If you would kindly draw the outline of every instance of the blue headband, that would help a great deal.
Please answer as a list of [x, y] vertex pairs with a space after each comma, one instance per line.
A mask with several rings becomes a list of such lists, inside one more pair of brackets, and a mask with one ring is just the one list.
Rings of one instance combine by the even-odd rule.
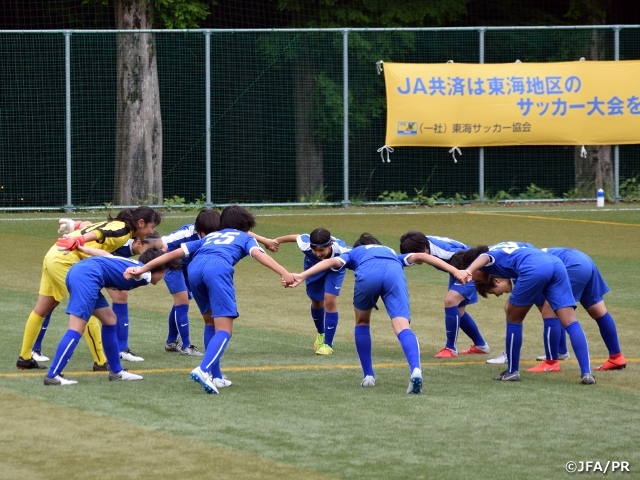
[[322, 244], [320, 244], [310, 243], [311, 247], [325, 247], [331, 244], [332, 243], [332, 239], [330, 238], [326, 243]]

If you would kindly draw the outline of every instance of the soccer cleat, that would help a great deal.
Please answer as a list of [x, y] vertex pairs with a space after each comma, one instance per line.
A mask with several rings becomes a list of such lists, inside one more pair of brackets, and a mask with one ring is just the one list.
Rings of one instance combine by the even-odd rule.
[[445, 348], [441, 349], [435, 356], [434, 354], [434, 358], [455, 358], [458, 356], [457, 352], [451, 349], [445, 347]]
[[324, 343], [325, 334], [323, 333], [318, 333], [315, 340], [313, 345], [314, 351], [317, 351]]
[[512, 373], [508, 373], [508, 370], [505, 370], [499, 375], [493, 378], [494, 380], [515, 382], [520, 381], [520, 376], [519, 371], [516, 371]]
[[222, 378], [212, 378], [212, 381], [216, 388], [222, 388], [229, 387], [232, 385], [232, 381], [230, 381], [224, 374]]
[[110, 367], [108, 363], [108, 362], [103, 363], [105, 364], [99, 365], [95, 362], [94, 362], [93, 366], [93, 370], [94, 372], [105, 371], [110, 371]]
[[204, 355], [203, 353], [199, 352], [195, 346], [193, 345], [189, 345], [189, 346], [180, 350], [180, 354], [186, 356], [190, 356], [203, 357]]
[[57, 385], [71, 385], [79, 383], [75, 380], [71, 380], [65, 379], [62, 375], [58, 375], [53, 378], [48, 377], [48, 375], [45, 375], [44, 380], [44, 385], [46, 386]]
[[508, 364], [508, 358], [506, 352], [503, 351], [501, 355], [495, 358], [486, 360], [487, 365], [488, 364]]
[[370, 375], [366, 376], [365, 376], [360, 385], [364, 388], [370, 387], [374, 387], [376, 382], [375, 381], [375, 377]]
[[316, 351], [315, 353], [318, 355], [331, 355], [333, 352], [333, 348], [330, 346], [326, 344], [322, 344]]
[[620, 353], [615, 355], [610, 355], [607, 361], [603, 364], [595, 369], [599, 371], [612, 370], [621, 370], [626, 368], [626, 360], [624, 356]]
[[135, 354], [128, 348], [121, 352], [120, 353], [120, 359], [132, 362], [141, 362], [145, 359]]
[[422, 394], [422, 373], [419, 368], [415, 368], [411, 373], [411, 377], [407, 391], [407, 394]]
[[487, 354], [491, 351], [488, 345], [481, 346], [479, 347], [475, 345], [472, 344], [469, 349], [460, 351], [459, 353], [462, 354]]
[[[570, 359], [570, 355], [568, 352], [563, 354], [558, 354], [558, 360], [565, 361], [563, 360], [568, 360]], [[538, 361], [544, 361], [546, 360], [546, 356], [544, 355], [536, 357], [537, 362]]]
[[550, 361], [546, 360], [538, 365], [534, 367], [530, 368], [525, 371], [530, 372], [537, 372], [535, 373], [544, 372], [559, 372], [560, 368], [559, 361], [555, 360]]
[[135, 374], [128, 372], [125, 368], [118, 373], [110, 372], [109, 375], [109, 381], [134, 381], [141, 380], [144, 378], [140, 375]]
[[36, 369], [45, 369], [46, 367], [42, 365], [39, 365], [37, 361], [33, 358], [32, 358], [25, 360], [20, 355], [16, 363], [17, 368], [21, 370]]
[[50, 358], [41, 353], [41, 349], [37, 349], [32, 351], [32, 358], [38, 362], [43, 362], [50, 361]]
[[165, 351], [170, 352], [179, 352], [182, 350], [180, 345], [177, 340], [175, 341], [166, 343], [165, 346]]
[[587, 374], [582, 375], [581, 382], [582, 384], [587, 385], [591, 385], [596, 384], [596, 381], [594, 376], [590, 373], [585, 373]]
[[190, 374], [190, 378], [195, 382], [199, 382], [204, 389], [206, 393], [211, 394], [217, 394], [219, 393], [212, 379], [210, 374], [205, 372], [199, 367], [194, 368]]

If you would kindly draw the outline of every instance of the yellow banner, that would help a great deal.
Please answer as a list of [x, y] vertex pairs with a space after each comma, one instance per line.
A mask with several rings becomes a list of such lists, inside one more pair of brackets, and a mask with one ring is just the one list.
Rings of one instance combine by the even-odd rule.
[[579, 61], [562, 63], [458, 64], [411, 64], [383, 63], [387, 98], [387, 121], [386, 146], [443, 146], [447, 147], [521, 145], [608, 145], [640, 143], [640, 61], [596, 62]]

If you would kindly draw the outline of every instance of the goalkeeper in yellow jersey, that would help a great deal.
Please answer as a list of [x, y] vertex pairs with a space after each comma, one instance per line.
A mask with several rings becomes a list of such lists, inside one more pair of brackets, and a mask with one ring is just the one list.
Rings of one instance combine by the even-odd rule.
[[[89, 256], [78, 251], [76, 247], [84, 245], [104, 250], [110, 253], [121, 247], [130, 239], [134, 237], [144, 240], [161, 221], [161, 215], [147, 205], [132, 209], [122, 209], [115, 218], [108, 216], [107, 221], [92, 224], [68, 234], [67, 238], [60, 238], [44, 257], [38, 300], [26, 323], [20, 355], [16, 363], [19, 370], [44, 368], [32, 356], [32, 350], [45, 318], [69, 293], [65, 282], [67, 273], [74, 264]], [[85, 335], [94, 359], [94, 371], [109, 370], [102, 347], [101, 330], [98, 320], [92, 316], [88, 323]]]

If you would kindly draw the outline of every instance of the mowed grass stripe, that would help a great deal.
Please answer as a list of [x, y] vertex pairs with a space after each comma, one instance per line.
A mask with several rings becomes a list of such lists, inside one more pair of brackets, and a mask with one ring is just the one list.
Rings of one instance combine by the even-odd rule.
[[[175, 477], [184, 478], [267, 479], [279, 480], [318, 479], [331, 479], [335, 477], [288, 465], [188, 438], [157, 431], [79, 409], [61, 406], [15, 394], [0, 391], [0, 407], [11, 415], [0, 415], [0, 432], [11, 432], [11, 441], [3, 441], [3, 454], [0, 458], [0, 478], [45, 478], [51, 480], [75, 478], [99, 478], [104, 480], [126, 478], [146, 479]], [[55, 454], [46, 454], [47, 446], [55, 449]], [[38, 446], [34, 445], [34, 435], [38, 438]], [[36, 451], [42, 445], [43, 452]]]
[[[223, 368], [224, 372], [267, 371], [287, 370], [291, 371], [298, 370], [316, 370], [339, 369], [361, 369], [360, 365], [352, 364], [348, 365], [344, 364], [333, 364], [331, 365], [280, 365], [237, 367], [227, 367]], [[486, 365], [486, 361], [457, 361], [455, 362], [423, 362], [421, 367], [453, 367], [475, 365]], [[191, 368], [163, 369], [129, 369], [133, 372], [140, 373], [184, 373], [191, 372]], [[46, 370], [39, 370], [34, 372], [0, 373], [0, 378], [31, 377], [39, 377], [43, 375]], [[398, 368], [407, 367], [407, 363], [379, 363], [372, 366], [375, 368]], [[71, 376], [86, 375], [105, 375], [105, 372], [82, 371], [70, 371], [64, 373]], [[521, 360], [520, 365], [534, 365], [541, 362], [532, 360]], [[595, 359], [591, 359], [591, 363], [603, 363], [608, 359], [604, 358], [599, 358]], [[627, 363], [635, 363], [640, 362], [640, 358], [626, 358]], [[562, 361], [562, 364], [577, 364], [577, 360]]]
[[468, 214], [473, 215], [482, 215], [493, 216], [510, 217], [534, 219], [549, 220], [555, 221], [572, 222], [596, 224], [620, 226], [633, 227], [640, 227], [640, 224], [623, 223], [617, 222], [612, 222], [593, 220], [576, 219], [566, 218], [559, 218], [539, 216], [530, 215], [512, 214], [497, 213], [483, 212], [467, 212]]

